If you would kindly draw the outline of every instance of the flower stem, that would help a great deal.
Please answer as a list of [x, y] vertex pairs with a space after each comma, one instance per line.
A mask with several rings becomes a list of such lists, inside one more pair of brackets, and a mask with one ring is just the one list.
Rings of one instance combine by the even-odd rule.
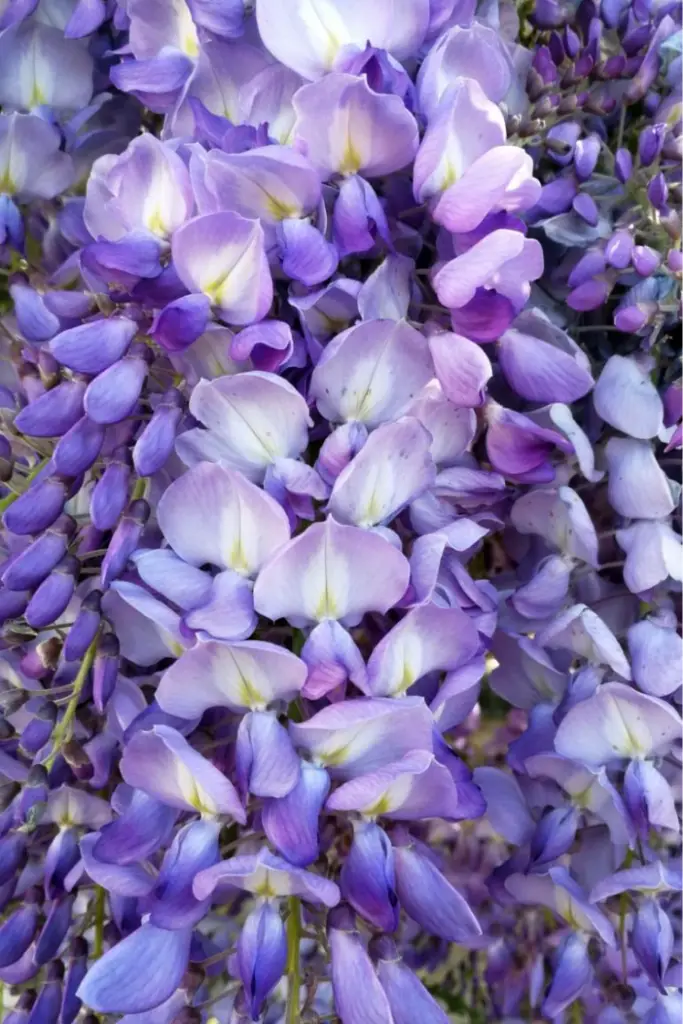
[[102, 887], [98, 886], [96, 891], [93, 954], [94, 959], [98, 959], [102, 956], [103, 950], [103, 940], [105, 909], [105, 891]]
[[300, 900], [296, 897], [290, 897], [288, 901], [289, 911], [287, 922], [287, 944], [288, 948], [287, 963], [288, 991], [286, 1017], [286, 1024], [299, 1024], [300, 1017], [299, 1010], [301, 981], [300, 962], [301, 918]]
[[63, 744], [67, 741], [70, 735], [72, 725], [81, 694], [94, 660], [97, 647], [98, 636], [96, 635], [85, 653], [73, 685], [72, 693], [64, 715], [54, 730], [52, 751], [46, 761], [46, 769], [50, 769], [59, 753]]

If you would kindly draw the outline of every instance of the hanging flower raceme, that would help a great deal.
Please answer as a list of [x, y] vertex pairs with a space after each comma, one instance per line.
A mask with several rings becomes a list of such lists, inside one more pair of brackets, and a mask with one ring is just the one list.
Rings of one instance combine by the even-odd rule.
[[443, 1024], [450, 1019], [662, 1024], [680, 1019], [680, 624], [681, 366], [676, 344], [680, 294], [680, 15], [671, 5], [437, 2], [130, 0], [10, 1], [0, 12], [0, 982], [7, 1024], [233, 1024], [264, 1021], [291, 1024]]

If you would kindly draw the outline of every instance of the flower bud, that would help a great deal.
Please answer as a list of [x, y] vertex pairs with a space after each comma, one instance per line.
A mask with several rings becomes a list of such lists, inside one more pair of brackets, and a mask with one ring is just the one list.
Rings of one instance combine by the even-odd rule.
[[641, 165], [644, 167], [650, 166], [659, 156], [663, 145], [667, 130], [667, 126], [663, 124], [648, 125], [641, 133], [638, 142], [638, 149]]
[[90, 511], [93, 523], [99, 530], [105, 531], [113, 529], [121, 516], [128, 500], [130, 484], [131, 471], [127, 461], [127, 449], [119, 449], [114, 454], [114, 458], [107, 466], [102, 476], [93, 489], [91, 500]]
[[118, 676], [120, 647], [117, 637], [112, 633], [108, 633], [99, 641], [93, 667], [93, 697], [95, 706], [99, 712], [103, 712], [114, 690]]
[[648, 246], [643, 245], [633, 247], [632, 258], [632, 262], [635, 269], [640, 276], [647, 277], [654, 273], [658, 268], [660, 264], [660, 256], [655, 250]]
[[137, 331], [137, 324], [123, 317], [113, 317], [109, 319], [99, 318], [63, 331], [51, 340], [49, 347], [51, 352], [60, 364], [80, 373], [91, 375], [99, 374], [120, 359], [125, 353]]
[[3, 517], [4, 526], [11, 532], [20, 535], [36, 534], [50, 527], [62, 512], [67, 495], [66, 483], [58, 477], [53, 476], [35, 483], [7, 508]]
[[9, 620], [15, 619], [22, 615], [28, 603], [30, 596], [30, 592], [26, 591], [13, 591], [3, 587], [0, 591], [0, 626]]
[[15, 428], [23, 434], [34, 437], [55, 437], [60, 436], [70, 429], [82, 416], [83, 402], [86, 386], [85, 382], [77, 380], [68, 380], [47, 391], [19, 412], [14, 421]]
[[41, 629], [57, 620], [65, 610], [73, 595], [78, 575], [80, 571], [80, 562], [73, 556], [67, 555], [57, 566], [53, 572], [42, 582], [30, 600], [25, 612], [26, 621], [35, 629]]
[[14, 833], [0, 838], [0, 886], [4, 885], [23, 868], [27, 860], [27, 837], [21, 833]]
[[252, 1019], [257, 1020], [260, 1016], [265, 999], [279, 981], [285, 969], [287, 957], [287, 944], [284, 926], [278, 911], [271, 902], [265, 902], [251, 911], [242, 928], [237, 947], [237, 959], [239, 974], [246, 992], [249, 994]]
[[57, 715], [57, 705], [50, 701], [45, 701], [35, 714], [26, 725], [21, 733], [20, 748], [23, 752], [29, 755], [34, 755], [49, 741]]
[[0, 926], [0, 968], [4, 968], [14, 963], [25, 953], [33, 939], [39, 922], [39, 913], [40, 891], [38, 890], [36, 900], [32, 899], [30, 891], [24, 896], [24, 904], [12, 913]]
[[633, 238], [630, 232], [625, 230], [617, 230], [607, 242], [605, 248], [605, 258], [610, 265], [618, 269], [622, 270], [630, 265], [633, 246]]
[[598, 222], [599, 216], [597, 205], [591, 196], [585, 193], [580, 193], [573, 199], [572, 206], [576, 214], [592, 226], [596, 226]]
[[139, 353], [129, 355], [110, 366], [95, 378], [87, 388], [84, 400], [84, 407], [89, 417], [97, 423], [106, 425], [118, 423], [133, 413], [139, 399], [148, 369], [147, 360]]
[[170, 389], [156, 408], [151, 419], [142, 432], [133, 449], [133, 462], [137, 473], [141, 477], [151, 476], [163, 467], [173, 451], [177, 427], [182, 414], [181, 405], [182, 397], [176, 389]]
[[95, 422], [87, 416], [83, 416], [59, 441], [54, 451], [53, 458], [53, 464], [56, 471], [63, 476], [74, 477], [79, 475], [89, 469], [98, 457], [104, 441], [105, 431], [102, 425]]
[[2, 575], [2, 581], [9, 589], [16, 590], [31, 589], [43, 581], [67, 552], [69, 540], [76, 530], [76, 523], [70, 516], [61, 515], [52, 526], [14, 558]]
[[80, 781], [87, 781], [93, 777], [94, 773], [94, 768], [92, 762], [79, 742], [73, 738], [61, 747], [61, 751], [62, 755], [76, 777]]
[[626, 148], [620, 148], [616, 151], [615, 158], [615, 173], [618, 179], [624, 184], [629, 179], [633, 171], [633, 159], [631, 154]]
[[21, 672], [30, 678], [37, 679], [43, 679], [50, 675], [56, 667], [61, 653], [62, 641], [56, 636], [38, 644], [24, 655], [20, 663]]
[[586, 138], [577, 141], [574, 154], [574, 165], [577, 176], [583, 181], [589, 179], [596, 166], [600, 151], [600, 140], [597, 135], [593, 134]]
[[102, 563], [101, 576], [103, 584], [107, 586], [123, 572], [130, 557], [137, 547], [145, 525], [150, 515], [150, 506], [144, 499], [138, 499], [131, 502], [123, 518], [115, 530]]
[[666, 180], [662, 172], [658, 172], [649, 182], [647, 188], [647, 195], [649, 200], [657, 210], [662, 211], [665, 207], [667, 202], [669, 190]]
[[82, 658], [95, 637], [101, 621], [101, 603], [102, 593], [98, 590], [93, 590], [84, 598], [79, 612], [74, 622], [70, 628], [64, 646], [64, 657], [66, 661], [73, 661]]

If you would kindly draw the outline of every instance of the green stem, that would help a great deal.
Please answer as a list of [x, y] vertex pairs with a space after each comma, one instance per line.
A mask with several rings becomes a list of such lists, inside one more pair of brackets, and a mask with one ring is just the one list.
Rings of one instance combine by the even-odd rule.
[[288, 901], [289, 913], [287, 920], [287, 945], [288, 949], [287, 958], [288, 991], [286, 1015], [286, 1024], [299, 1024], [300, 1018], [299, 1008], [301, 983], [300, 962], [300, 943], [302, 931], [300, 901], [298, 897], [290, 897]]
[[623, 141], [626, 117], [627, 109], [627, 104], [622, 103], [617, 135], [617, 148], [621, 148]]
[[619, 903], [619, 918], [618, 933], [621, 952], [621, 962], [623, 981], [624, 985], [628, 983], [627, 949], [626, 936], [626, 916], [628, 908], [628, 893], [621, 893]]
[[145, 497], [147, 483], [147, 477], [141, 477], [137, 479], [133, 489], [131, 500], [137, 500]]
[[[29, 472], [25, 478], [26, 485], [29, 485], [45, 466], [49, 460], [48, 458], [44, 458]], [[19, 493], [10, 493], [0, 501], [0, 515], [19, 498], [22, 495]]]
[[46, 767], [48, 771], [52, 766], [63, 745], [70, 736], [72, 725], [80, 698], [83, 689], [94, 660], [98, 642], [98, 638], [96, 635], [85, 654], [73, 684], [72, 693], [64, 715], [56, 727], [53, 736], [53, 744], [52, 751], [46, 762]]
[[96, 894], [95, 903], [94, 939], [93, 950], [93, 955], [94, 959], [101, 958], [103, 951], [103, 941], [105, 914], [105, 890], [98, 886]]

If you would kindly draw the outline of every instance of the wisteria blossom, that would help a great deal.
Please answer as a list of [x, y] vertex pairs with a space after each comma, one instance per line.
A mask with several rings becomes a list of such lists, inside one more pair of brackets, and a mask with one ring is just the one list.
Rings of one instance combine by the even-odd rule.
[[683, 1010], [680, 827], [682, 793], [681, 480], [681, 5], [662, 0], [0, 0], [0, 1020], [10, 1024], [679, 1024]]

